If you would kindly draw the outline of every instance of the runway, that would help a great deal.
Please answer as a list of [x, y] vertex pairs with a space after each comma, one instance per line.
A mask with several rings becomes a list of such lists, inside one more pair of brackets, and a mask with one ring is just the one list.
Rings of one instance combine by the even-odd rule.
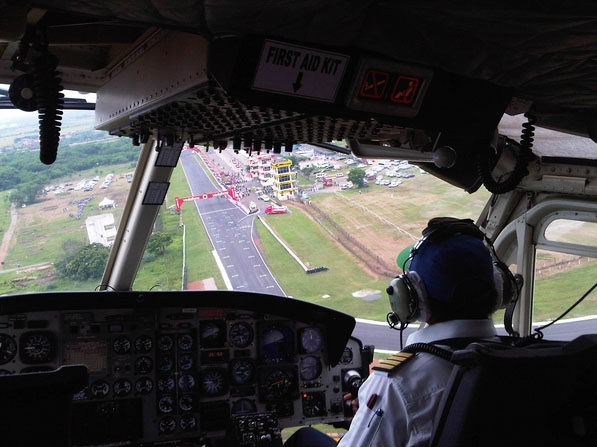
[[[195, 207], [220, 261], [220, 269], [229, 290], [247, 291], [271, 294], [281, 296], [286, 296], [282, 289], [271, 273], [255, 244], [258, 238], [254, 225], [255, 215], [246, 215], [243, 211], [228, 200], [227, 196], [221, 196], [210, 199], [194, 201]], [[220, 190], [219, 186], [214, 185], [203, 169], [196, 155], [190, 151], [183, 151], [180, 159], [192, 194], [205, 193]]]

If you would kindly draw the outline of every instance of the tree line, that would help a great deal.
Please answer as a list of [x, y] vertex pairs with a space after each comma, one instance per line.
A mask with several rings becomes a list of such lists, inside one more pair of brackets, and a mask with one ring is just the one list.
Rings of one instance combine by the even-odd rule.
[[0, 191], [14, 189], [8, 199], [18, 204], [34, 202], [37, 195], [49, 184], [55, 179], [70, 175], [77, 172], [87, 170], [99, 166], [119, 164], [138, 160], [139, 148], [132, 145], [130, 139], [123, 138], [114, 141], [89, 143], [71, 147], [64, 147], [60, 148], [57, 161], [52, 165], [48, 166], [43, 164], [39, 161], [39, 155], [37, 151], [25, 152], [16, 152], [0, 155]]

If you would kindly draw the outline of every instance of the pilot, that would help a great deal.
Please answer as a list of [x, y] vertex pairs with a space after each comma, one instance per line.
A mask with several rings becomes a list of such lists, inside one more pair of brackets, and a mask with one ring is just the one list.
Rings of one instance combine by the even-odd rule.
[[[427, 324], [407, 338], [406, 347], [415, 343], [428, 343], [451, 349], [478, 339], [495, 338], [496, 332], [490, 316], [495, 309], [497, 300], [492, 256], [483, 241], [481, 234], [472, 221], [449, 218], [434, 218], [423, 232], [423, 237], [410, 252], [410, 264], [405, 273], [411, 291], [408, 297], [398, 297], [390, 295], [390, 299], [407, 299], [413, 312], [400, 320], [421, 321]], [[338, 445], [342, 447], [397, 446], [427, 446], [431, 440], [434, 417], [452, 371], [452, 363], [429, 353], [420, 352], [402, 361], [395, 361], [386, 366], [377, 367], [361, 387], [353, 406], [358, 408], [348, 431]], [[332, 446], [336, 443], [311, 429], [298, 430], [287, 445]]]

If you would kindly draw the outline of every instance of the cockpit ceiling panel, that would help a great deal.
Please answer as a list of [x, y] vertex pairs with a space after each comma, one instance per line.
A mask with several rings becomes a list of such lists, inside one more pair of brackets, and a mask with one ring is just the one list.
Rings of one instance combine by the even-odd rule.
[[594, 60], [597, 49], [597, 12], [593, 0], [581, 0], [573, 2], [506, 2], [494, 0], [480, 0], [472, 4], [422, 0], [401, 1], [357, 0], [280, 0], [275, 2], [235, 0], [193, 0], [182, 2], [135, 0], [123, 2], [119, 0], [43, 0], [31, 3], [38, 6], [150, 25], [155, 25], [212, 36], [231, 35], [264, 35], [307, 43], [354, 48], [375, 53], [396, 60], [435, 67], [446, 71], [516, 89], [517, 94], [551, 111], [558, 109], [585, 110], [597, 108], [597, 77]]
[[304, 114], [282, 109], [260, 106], [249, 106], [232, 99], [221, 88], [214, 86], [207, 86], [188, 96], [132, 118], [127, 126], [112, 130], [113, 134], [121, 136], [140, 137], [154, 129], [181, 139], [198, 143], [239, 139], [243, 141], [243, 147], [260, 147], [264, 144], [267, 149], [272, 149], [276, 143], [284, 145], [302, 142], [323, 142], [354, 138], [370, 140], [389, 135], [399, 135], [405, 131], [404, 127], [379, 122], [374, 120], [334, 118], [328, 116]]

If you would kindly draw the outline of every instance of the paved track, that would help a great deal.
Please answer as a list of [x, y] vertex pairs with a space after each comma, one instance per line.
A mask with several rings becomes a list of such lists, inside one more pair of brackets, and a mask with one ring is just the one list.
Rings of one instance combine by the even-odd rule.
[[[374, 345], [377, 350], [400, 351], [399, 331], [390, 329], [386, 323], [373, 323], [362, 320], [358, 320], [355, 328], [353, 332], [353, 336], [357, 337], [365, 344]], [[569, 341], [583, 334], [593, 333], [597, 333], [597, 316], [578, 319], [572, 319], [557, 323], [544, 330], [545, 339]], [[416, 330], [418, 326], [413, 326], [408, 328], [404, 331], [403, 338], [405, 343], [409, 334]], [[498, 333], [502, 335], [507, 334], [503, 328], [498, 326]]]
[[[254, 216], [245, 213], [228, 200], [227, 196], [222, 196], [210, 199], [194, 201], [195, 206], [219, 257], [225, 274], [228, 287], [233, 290], [258, 292], [281, 296], [286, 296], [265, 263], [253, 241], [256, 236], [254, 228]], [[205, 193], [222, 189], [213, 184], [208, 176], [204, 171], [196, 156], [190, 151], [183, 151], [180, 159], [191, 190], [192, 194]], [[190, 202], [184, 205], [187, 214], [193, 208]]]

